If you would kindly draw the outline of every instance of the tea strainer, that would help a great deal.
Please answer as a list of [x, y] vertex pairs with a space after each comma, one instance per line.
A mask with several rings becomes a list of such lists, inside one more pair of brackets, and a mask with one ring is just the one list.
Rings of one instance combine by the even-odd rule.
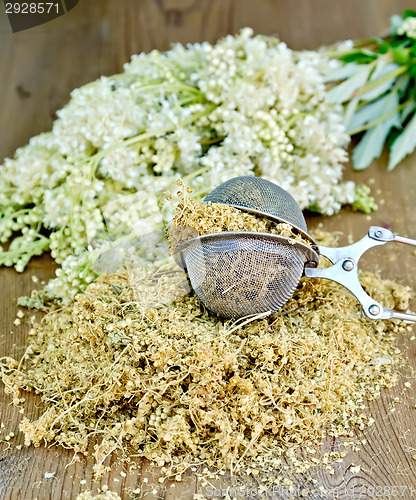
[[[365, 316], [372, 319], [398, 319], [415, 322], [416, 315], [393, 311], [385, 308], [366, 293], [359, 282], [357, 265], [360, 258], [369, 248], [394, 241], [416, 246], [416, 240], [399, 236], [384, 228], [375, 226], [370, 227], [367, 235], [352, 245], [336, 248], [318, 246], [308, 233], [306, 223], [299, 206], [290, 194], [272, 182], [257, 177], [245, 176], [230, 179], [213, 190], [203, 201], [228, 205], [263, 216], [278, 223], [287, 222], [305, 239], [305, 243], [291, 238], [265, 233], [234, 231], [209, 234], [191, 238], [178, 246], [174, 254], [176, 261], [187, 270], [191, 284], [198, 296], [207, 308], [225, 318], [237, 318], [277, 310], [285, 304], [295, 291], [302, 276], [329, 279], [342, 285], [353, 294], [361, 305]], [[319, 262], [319, 253], [329, 259], [333, 265], [324, 269], [315, 269]]]

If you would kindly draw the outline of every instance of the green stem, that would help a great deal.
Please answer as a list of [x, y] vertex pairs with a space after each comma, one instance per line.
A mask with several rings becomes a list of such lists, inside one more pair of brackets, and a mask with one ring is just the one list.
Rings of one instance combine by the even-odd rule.
[[157, 64], [161, 67], [165, 69], [176, 81], [177, 85], [192, 92], [196, 92], [200, 94], [202, 92], [195, 87], [184, 83], [181, 79], [179, 79], [177, 75], [178, 69], [176, 68], [172, 68], [168, 63], [166, 59], [161, 57], [161, 55], [158, 51], [154, 51], [153, 53]]
[[0, 262], [2, 266], [6, 260], [11, 259], [12, 263], [16, 263], [18, 259], [27, 256], [29, 261], [33, 255], [39, 255], [49, 248], [50, 243], [50, 239], [42, 235], [37, 234], [38, 239], [30, 242], [25, 246], [21, 245], [20, 237], [19, 237], [13, 241], [17, 243], [13, 246], [13, 242], [12, 243], [7, 251], [0, 252]]
[[401, 66], [395, 70], [381, 78], [378, 79], [366, 85], [355, 92], [352, 96], [352, 98], [357, 97], [372, 89], [376, 87], [380, 84], [403, 73], [404, 73], [408, 70], [409, 66], [405, 65], [406, 66]]
[[204, 189], [203, 189], [193, 193], [193, 196], [197, 199], [199, 199], [208, 194], [211, 190], [206, 188]]
[[369, 129], [387, 119], [403, 109], [407, 104], [413, 100], [413, 98], [410, 98], [405, 102], [400, 105], [393, 110], [378, 118], [372, 121], [367, 123], [362, 126], [347, 132], [351, 136], [352, 136], [359, 133]]
[[203, 111], [197, 114], [192, 116], [185, 120], [181, 123], [176, 125], [163, 128], [140, 134], [120, 142], [106, 149], [96, 153], [94, 156], [88, 158], [87, 161], [88, 163], [92, 162], [96, 165], [98, 165], [98, 162], [108, 154], [113, 151], [121, 147], [129, 146], [138, 143], [155, 136], [165, 134], [174, 130], [179, 126], [185, 126], [212, 112], [216, 108], [216, 104], [212, 104]]
[[387, 36], [382, 36], [378, 38], [363, 39], [359, 39], [353, 40], [353, 47], [354, 48], [342, 51], [337, 50], [337, 47], [339, 47], [339, 43], [330, 45], [325, 47], [326, 51], [320, 51], [319, 53], [327, 57], [333, 57], [338, 58], [356, 52], [357, 49], [361, 49], [376, 50], [381, 44]]
[[182, 179], [185, 184], [190, 180], [210, 170], [210, 168], [208, 167], [201, 167], [201, 168], [190, 173], [183, 177], [182, 178]]
[[200, 145], [203, 146], [207, 146], [218, 143], [224, 140], [226, 136], [224, 135], [222, 135], [214, 138], [200, 141]]
[[[376, 49], [380, 44], [375, 38], [371, 38], [369, 39], [358, 39], [353, 41], [355, 50], [356, 49], [360, 49], [365, 48], [371, 50]], [[379, 40], [383, 41], [382, 40], [381, 37]]]
[[168, 90], [174, 92], [178, 90], [184, 90], [202, 97], [203, 93], [197, 88], [178, 81], [175, 83], [170, 83], [162, 81], [160, 83], [147, 85], [139, 87], [136, 87], [132, 90], [136, 93], [139, 93], [147, 91], [156, 90]]
[[[145, 85], [139, 86], [132, 88], [133, 92], [139, 92], [153, 90], [161, 88], [165, 90], [167, 88], [174, 91], [178, 89], [186, 90], [198, 94], [203, 94], [196, 86], [189, 85], [178, 79], [174, 76], [176, 83], [170, 83], [163, 79], [159, 79], [149, 80], [149, 82], [155, 82], [153, 83], [148, 83]], [[128, 75], [124, 73], [112, 75], [111, 80], [118, 81], [125, 83], [126, 79], [126, 76], [130, 76], [130, 80], [127, 80], [127, 83], [131, 84], [137, 81], [133, 75]], [[163, 65], [167, 69], [171, 69]]]
[[353, 49], [349, 49], [344, 51], [336, 50], [325, 52], [321, 52], [320, 50], [319, 54], [325, 57], [338, 59], [354, 53], [357, 51]]
[[176, 108], [181, 108], [186, 105], [201, 103], [202, 97], [200, 96], [191, 96], [179, 100]]
[[26, 214], [30, 213], [31, 209], [27, 208], [23, 208], [23, 209], [18, 210], [8, 215], [0, 215], [0, 220], [7, 219], [14, 219], [18, 217], [18, 216], [22, 214]]
[[300, 119], [304, 118], [310, 113], [305, 112], [302, 112], [298, 113], [293, 115], [293, 116], [286, 120], [285, 127], [285, 129], [283, 130], [287, 131]]

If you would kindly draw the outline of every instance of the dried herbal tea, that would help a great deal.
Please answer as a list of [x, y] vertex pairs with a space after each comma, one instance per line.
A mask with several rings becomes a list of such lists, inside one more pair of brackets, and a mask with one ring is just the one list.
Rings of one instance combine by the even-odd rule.
[[117, 493], [110, 491], [104, 491], [100, 493], [95, 494], [88, 490], [86, 491], [81, 493], [77, 496], [75, 500], [121, 500], [121, 498]]
[[188, 194], [193, 192], [179, 180], [177, 184], [179, 188], [175, 195], [179, 202], [174, 212], [171, 226], [169, 232], [169, 236], [172, 252], [181, 243], [194, 236], [227, 231], [242, 231], [259, 232], [280, 235], [306, 244], [311, 247], [311, 242], [300, 234], [288, 223], [276, 223], [266, 217], [246, 212], [228, 205], [210, 202], [206, 203], [194, 200]]
[[[396, 351], [396, 338], [408, 328], [399, 321], [372, 321], [363, 317], [357, 301], [343, 287], [330, 281], [303, 279], [283, 311], [249, 323], [225, 321], [207, 311], [195, 295], [188, 293], [186, 276], [174, 267], [103, 275], [67, 307], [51, 311], [30, 332], [27, 350], [21, 361], [2, 357], [0, 364], [3, 381], [15, 404], [22, 404], [24, 391], [35, 390], [43, 400], [41, 414], [35, 421], [25, 417], [20, 424], [27, 445], [38, 446], [45, 442], [56, 443], [88, 456], [89, 445], [94, 444], [95, 473], [102, 474], [106, 457], [116, 450], [127, 456], [143, 456], [162, 468], [163, 474], [178, 479], [187, 468], [196, 465], [238, 473], [273, 468], [284, 456], [293, 462], [296, 472], [305, 472], [317, 458], [299, 460], [297, 455], [319, 443], [323, 435], [350, 436], [355, 427], [363, 428], [372, 421], [365, 409], [365, 398], [376, 398], [383, 387], [392, 387], [397, 381], [399, 356]], [[364, 272], [359, 279], [367, 289], [387, 307], [408, 308], [409, 288]]]

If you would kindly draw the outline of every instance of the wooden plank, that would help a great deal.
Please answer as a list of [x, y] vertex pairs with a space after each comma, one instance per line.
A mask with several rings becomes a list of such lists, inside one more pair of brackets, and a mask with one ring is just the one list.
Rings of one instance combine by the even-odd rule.
[[[32, 136], [50, 129], [55, 112], [67, 101], [71, 90], [100, 76], [120, 72], [131, 54], [154, 49], [166, 50], [173, 42], [215, 41], [219, 37], [251, 25], [257, 33], [276, 34], [293, 49], [312, 48], [346, 38], [367, 37], [386, 30], [390, 15], [412, 6], [408, 0], [352, 0], [342, 3], [325, 0], [299, 0], [293, 3], [282, 0], [148, 0], [122, 0], [118, 2], [107, 0], [84, 1], [62, 18], [25, 32], [12, 34], [2, 9], [0, 18], [0, 159], [9, 156]], [[3, 434], [14, 431], [18, 436], [0, 451], [0, 497], [6, 499], [72, 499], [81, 491], [106, 485], [124, 498], [132, 498], [137, 485], [147, 488], [144, 498], [154, 498], [153, 487], [164, 498], [192, 498], [193, 492], [208, 493], [191, 474], [186, 484], [173, 486], [157, 483], [144, 462], [138, 469], [121, 468], [114, 456], [109, 461], [113, 469], [98, 483], [92, 482], [92, 461], [88, 460], [70, 465], [72, 451], [56, 448], [15, 448], [24, 441], [17, 429], [21, 416], [16, 408], [9, 406], [10, 399], [0, 392], [0, 421], [5, 423]], [[350, 498], [352, 485], [395, 486], [407, 487], [405, 498], [410, 498], [410, 487], [416, 484], [413, 462], [416, 421], [415, 390], [405, 390], [402, 384], [370, 404], [370, 410], [376, 420], [375, 427], [365, 434], [368, 442], [360, 451], [350, 453], [332, 476], [321, 470], [316, 473], [318, 484], [330, 490], [347, 484], [349, 489], [338, 498]], [[327, 230], [342, 230], [356, 238], [363, 236], [371, 224], [388, 224], [399, 234], [414, 235], [414, 199], [416, 191], [415, 159], [413, 155], [389, 175], [385, 170], [385, 157], [363, 173], [353, 173], [347, 168], [347, 176], [359, 183], [374, 179], [373, 189], [381, 208], [369, 217], [345, 210], [332, 218], [312, 217], [308, 221], [311, 228], [322, 222]], [[33, 261], [26, 272], [18, 276], [13, 270], [1, 269], [2, 311], [0, 318], [0, 355], [17, 355], [24, 350], [27, 326], [13, 327], [17, 297], [30, 292], [32, 273], [45, 280], [54, 274], [50, 258], [43, 257]], [[409, 248], [391, 245], [373, 251], [361, 262], [364, 267], [381, 269], [383, 276], [390, 277], [416, 288], [415, 257]], [[408, 336], [400, 341], [412, 367], [416, 369], [415, 346]], [[31, 395], [24, 406], [29, 415], [37, 415], [39, 399]], [[390, 412], [391, 403], [396, 396], [401, 402], [394, 413]], [[351, 471], [351, 464], [362, 465], [358, 474]], [[322, 495], [310, 491], [308, 498], [317, 500]], [[54, 477], [46, 480], [45, 473], [54, 473]], [[305, 486], [303, 477], [299, 476], [299, 486]]]
[[[416, 475], [414, 466], [416, 418], [414, 380], [414, 370], [416, 366], [416, 356], [415, 341], [410, 339], [415, 332], [414, 326], [412, 332], [400, 339], [400, 347], [410, 369], [406, 371], [403, 379], [396, 388], [383, 391], [380, 398], [369, 403], [369, 410], [375, 421], [374, 427], [363, 433], [368, 443], [358, 452], [349, 453], [347, 462], [341, 465], [333, 476], [321, 473], [320, 478], [323, 485], [330, 489], [345, 483], [351, 488], [355, 483], [358, 496], [359, 485], [387, 487], [403, 486], [402, 491], [407, 491], [403, 498], [411, 498], [410, 490], [416, 483]], [[416, 191], [416, 159], [414, 155], [409, 157], [392, 174], [386, 171], [387, 160], [386, 155], [367, 170], [361, 173], [348, 171], [346, 177], [358, 183], [370, 184], [380, 209], [368, 216], [346, 210], [330, 218], [317, 217], [309, 220], [309, 227], [315, 227], [322, 221], [326, 230], [333, 231], [341, 229], [344, 233], [339, 243], [348, 244], [348, 235], [352, 235], [355, 241], [365, 235], [371, 225], [389, 226], [397, 234], [415, 236], [414, 224], [415, 214], [413, 201]], [[396, 244], [388, 244], [368, 252], [359, 263], [361, 268], [380, 272], [383, 277], [395, 280], [416, 289], [416, 277], [413, 270], [416, 263], [413, 247]], [[361, 465], [361, 472], [356, 475], [351, 473], [349, 464]], [[403, 384], [409, 379], [412, 383], [412, 389], [407, 389]], [[339, 498], [352, 498], [347, 495]], [[397, 408], [392, 413], [390, 408]]]

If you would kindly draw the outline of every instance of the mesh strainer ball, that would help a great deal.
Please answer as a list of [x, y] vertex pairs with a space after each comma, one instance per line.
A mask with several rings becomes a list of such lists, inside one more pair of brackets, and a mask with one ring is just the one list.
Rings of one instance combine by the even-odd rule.
[[204, 199], [205, 202], [225, 204], [252, 213], [265, 216], [269, 219], [278, 222], [290, 223], [302, 236], [311, 241], [313, 245], [317, 247], [317, 245], [307, 232], [307, 226], [302, 211], [294, 198], [286, 191], [277, 185], [263, 178], [252, 176], [239, 176], [226, 181], [216, 188], [208, 195]]
[[190, 239], [177, 247], [177, 260], [187, 270], [191, 284], [198, 296], [208, 309], [226, 318], [237, 318], [269, 311], [276, 311], [291, 297], [297, 286], [306, 265], [316, 266], [319, 259], [317, 245], [307, 233], [307, 227], [301, 210], [291, 195], [278, 186], [264, 179], [242, 175], [227, 181], [212, 191], [203, 201], [224, 204], [246, 211], [264, 216], [276, 222], [287, 222], [311, 242], [311, 246], [299, 241], [272, 234], [251, 232], [225, 232], [205, 235]]
[[306, 263], [316, 258], [316, 253], [304, 243], [290, 243], [287, 238], [272, 234], [249, 232], [224, 232], [215, 234], [204, 235], [187, 241], [178, 247], [179, 251], [176, 255], [180, 255], [182, 267], [186, 268], [193, 288], [200, 299], [207, 308], [225, 318], [237, 318], [269, 311], [275, 311], [287, 302], [297, 287]]

